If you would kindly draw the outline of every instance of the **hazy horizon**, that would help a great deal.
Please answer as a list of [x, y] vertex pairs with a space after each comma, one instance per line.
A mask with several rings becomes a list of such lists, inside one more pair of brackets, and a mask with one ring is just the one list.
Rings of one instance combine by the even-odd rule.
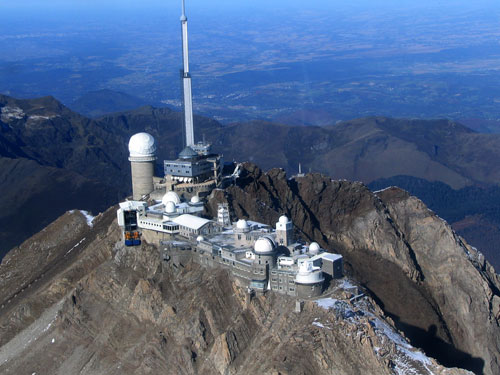
[[[281, 113], [301, 108], [316, 108], [332, 113], [332, 120], [374, 114], [416, 117], [467, 117], [500, 118], [496, 105], [500, 95], [496, 88], [500, 82], [500, 4], [492, 1], [427, 1], [416, 3], [409, 1], [356, 1], [349, 3], [323, 0], [305, 3], [301, 1], [214, 1], [188, 0], [186, 4], [189, 23], [194, 102], [196, 112], [227, 121], [254, 117], [272, 119]], [[2, 4], [0, 16], [0, 93], [21, 97], [52, 95], [68, 104], [87, 92], [104, 88], [125, 92], [153, 103], [163, 102], [174, 107], [179, 107], [178, 71], [181, 64], [179, 19], [182, 1], [147, 1], [139, 3], [130, 1], [7, 1]]]

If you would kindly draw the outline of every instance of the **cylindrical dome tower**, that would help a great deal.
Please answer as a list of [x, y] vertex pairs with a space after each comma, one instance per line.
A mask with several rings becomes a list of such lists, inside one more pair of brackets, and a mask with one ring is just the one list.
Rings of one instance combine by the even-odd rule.
[[320, 267], [314, 267], [313, 262], [307, 259], [299, 260], [298, 268], [298, 272], [296, 275], [295, 282], [297, 294], [298, 297], [305, 298], [315, 297], [321, 295], [324, 279], [322, 271]]
[[276, 239], [279, 245], [286, 246], [290, 246], [293, 242], [293, 225], [286, 215], [282, 215], [276, 224]]
[[154, 188], [153, 181], [156, 146], [154, 138], [149, 133], [142, 132], [134, 135], [130, 138], [129, 145], [129, 160], [131, 163], [132, 187], [134, 200], [140, 200], [143, 196], [151, 193]]

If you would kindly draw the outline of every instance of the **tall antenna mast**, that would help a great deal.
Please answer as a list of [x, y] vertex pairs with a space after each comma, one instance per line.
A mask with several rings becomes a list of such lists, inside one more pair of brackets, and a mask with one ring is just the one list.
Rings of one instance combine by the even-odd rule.
[[187, 20], [185, 13], [185, 1], [182, 0], [182, 14], [180, 18], [182, 33], [183, 64], [183, 68], [181, 71], [182, 85], [183, 97], [184, 121], [186, 141], [186, 146], [190, 146], [194, 145], [194, 133], [193, 116], [192, 101], [191, 78], [189, 71], [188, 41]]

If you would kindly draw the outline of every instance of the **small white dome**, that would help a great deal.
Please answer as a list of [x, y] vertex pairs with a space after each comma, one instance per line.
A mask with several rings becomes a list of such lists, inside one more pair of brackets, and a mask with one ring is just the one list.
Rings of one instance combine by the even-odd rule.
[[175, 203], [171, 201], [167, 201], [165, 205], [165, 212], [171, 214], [176, 212], [176, 207]]
[[180, 199], [177, 193], [173, 192], [174, 191], [169, 191], [164, 195], [162, 199], [162, 203], [166, 206], [167, 202], [173, 202], [174, 204], [178, 204], [180, 203]]
[[283, 224], [287, 224], [289, 221], [288, 217], [286, 215], [282, 215], [279, 219], [279, 223]]
[[195, 204], [200, 202], [200, 200], [199, 196], [195, 195], [191, 198], [191, 201], [190, 199], [191, 203]]
[[246, 220], [242, 219], [239, 219], [236, 225], [237, 230], [238, 229], [248, 229], [248, 224]]
[[134, 135], [130, 138], [128, 146], [130, 155], [132, 157], [143, 157], [154, 156], [156, 150], [156, 146], [155, 139], [150, 134], [143, 132]]
[[275, 245], [273, 241], [269, 238], [267, 237], [261, 237], [255, 242], [254, 249], [255, 253], [268, 253], [274, 251]]
[[197, 243], [198, 242], [204, 241], [204, 237], [200, 235], [196, 238]]
[[321, 249], [319, 244], [316, 242], [312, 242], [309, 246], [309, 252], [315, 254], [317, 254], [320, 250]]

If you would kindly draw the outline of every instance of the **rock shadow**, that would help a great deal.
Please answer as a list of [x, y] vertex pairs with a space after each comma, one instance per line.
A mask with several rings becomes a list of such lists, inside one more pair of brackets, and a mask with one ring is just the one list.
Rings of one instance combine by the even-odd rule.
[[397, 328], [404, 332], [412, 345], [423, 350], [427, 355], [436, 359], [443, 365], [447, 367], [456, 367], [468, 370], [478, 375], [483, 374], [485, 361], [482, 358], [474, 357], [468, 353], [460, 350], [443, 340], [437, 336], [437, 327], [433, 324], [426, 330], [400, 321], [397, 316], [390, 316], [394, 321]]

